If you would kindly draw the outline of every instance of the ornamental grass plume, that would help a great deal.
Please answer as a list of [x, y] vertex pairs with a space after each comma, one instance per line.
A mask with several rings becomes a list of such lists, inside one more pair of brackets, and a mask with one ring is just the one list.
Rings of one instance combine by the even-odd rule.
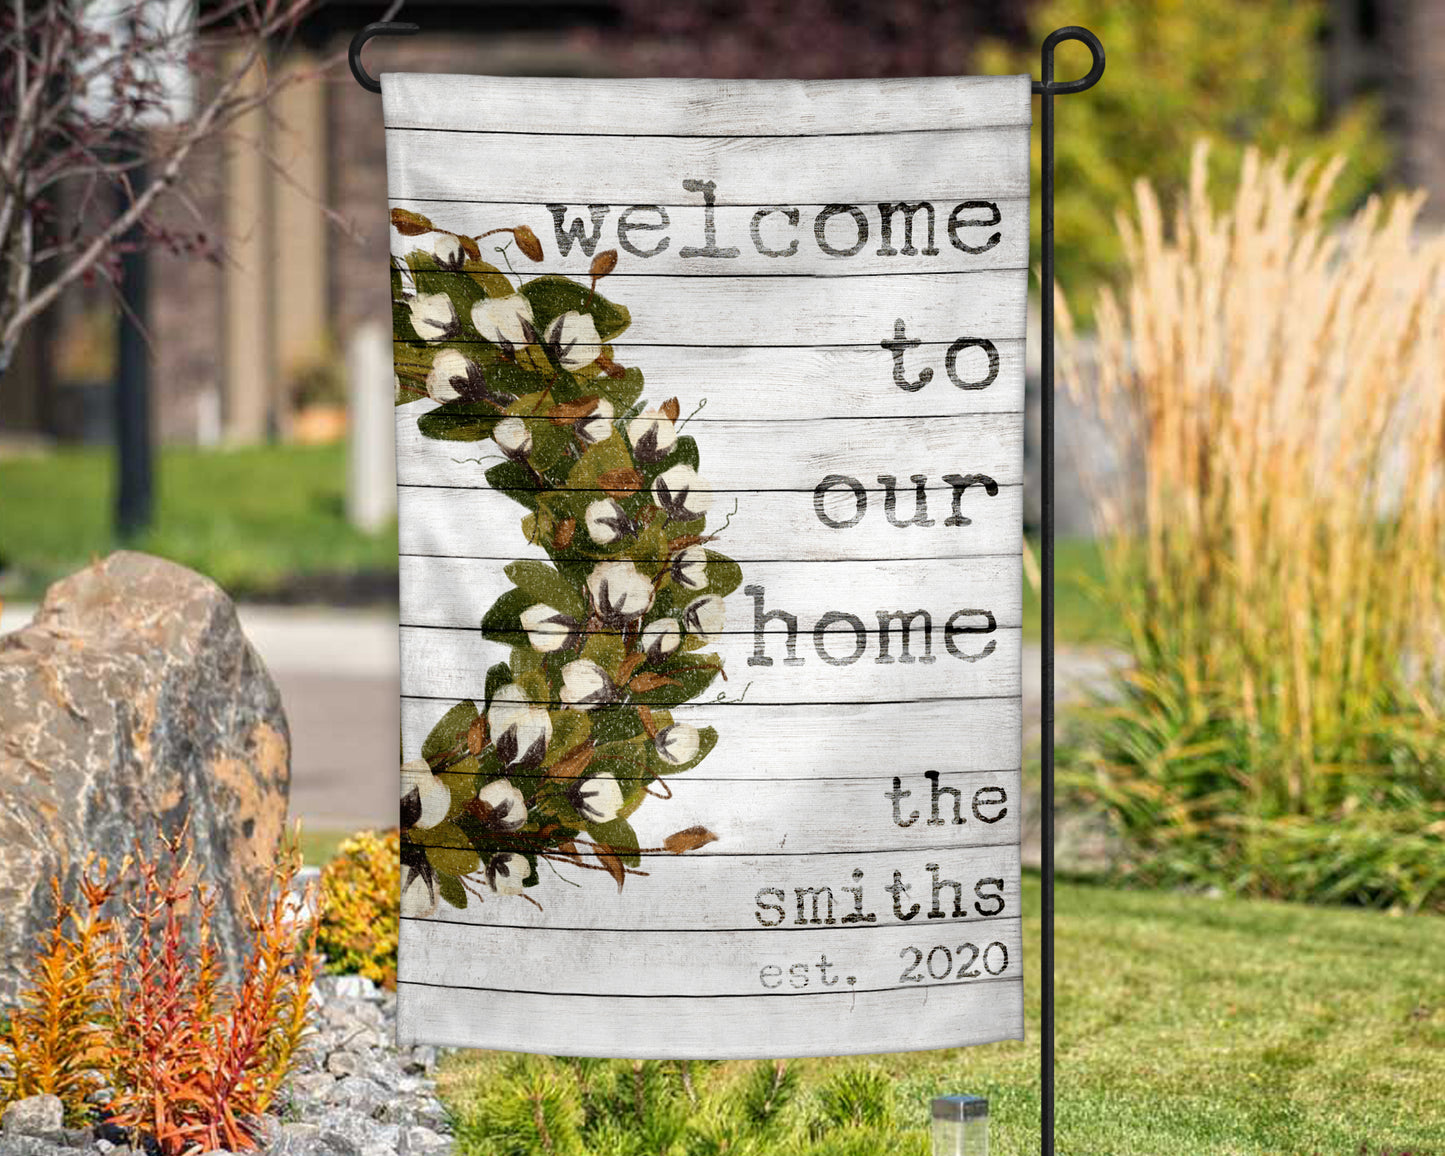
[[[1106, 594], [1122, 618], [1133, 666], [1120, 699], [1090, 714], [1090, 750], [1070, 780], [1104, 803], [1147, 858], [1146, 870], [1266, 894], [1445, 909], [1445, 693], [1445, 237], [1423, 238], [1417, 226], [1423, 193], [1369, 200], [1341, 229], [1328, 229], [1321, 219], [1341, 162], [1318, 166], [1247, 153], [1234, 203], [1220, 210], [1210, 200], [1207, 148], [1197, 148], [1188, 193], [1170, 216], [1145, 181], [1136, 186], [1136, 216], [1121, 220], [1128, 274], [1121, 292], [1104, 291], [1097, 306], [1097, 361], [1090, 373], [1066, 364], [1065, 382], [1120, 434], [1140, 467], [1137, 477], [1100, 493], [1097, 505], [1106, 553]], [[1328, 837], [1334, 852], [1300, 855]]]

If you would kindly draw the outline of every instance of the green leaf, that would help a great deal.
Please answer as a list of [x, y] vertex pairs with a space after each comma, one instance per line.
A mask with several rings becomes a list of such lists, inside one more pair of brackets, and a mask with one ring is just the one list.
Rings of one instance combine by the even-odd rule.
[[573, 751], [577, 746], [588, 738], [591, 727], [590, 712], [558, 709], [549, 712], [553, 727], [553, 736], [542, 764], [546, 767], [553, 766]]
[[497, 691], [512, 681], [512, 672], [507, 663], [496, 663], [488, 669], [485, 685], [485, 705], [489, 708]]
[[457, 877], [438, 873], [436, 880], [439, 896], [450, 905], [459, 909], [465, 909], [468, 904], [468, 894]]
[[742, 581], [742, 570], [738, 564], [724, 555], [711, 550], [706, 550], [708, 586], [706, 593], [724, 597], [736, 590]]
[[485, 639], [510, 646], [521, 644], [518, 637], [522, 632], [519, 615], [539, 600], [522, 590], [512, 589], [500, 596], [486, 612], [481, 621], [481, 631]]
[[674, 706], [697, 697], [711, 684], [721, 671], [721, 661], [715, 654], [675, 654], [656, 671], [674, 680], [676, 684], [658, 687], [654, 690], [634, 695], [636, 701], [652, 706]]
[[427, 860], [439, 874], [447, 876], [461, 876], [468, 875], [477, 870], [480, 865], [480, 857], [477, 852], [469, 848], [428, 846], [426, 850]]
[[504, 567], [505, 574], [522, 591], [531, 597], [533, 602], [546, 604], [580, 622], [587, 617], [588, 609], [586, 603], [578, 590], [559, 575], [553, 567], [539, 560], [517, 560]]
[[516, 290], [507, 277], [495, 266], [481, 260], [469, 258], [462, 267], [462, 271], [479, 287], [486, 298], [494, 298], [510, 296]]
[[625, 655], [623, 639], [619, 634], [590, 634], [583, 646], [581, 656], [594, 662], [608, 673], [609, 677], [616, 681], [620, 673], [621, 664]]
[[430, 763], [437, 763], [447, 754], [465, 743], [467, 733], [478, 712], [474, 702], [464, 701], [449, 709], [432, 729], [422, 747], [422, 756]]
[[475, 798], [480, 785], [478, 776], [480, 768], [479, 760], [473, 756], [469, 756], [440, 773], [440, 777], [451, 792], [452, 800], [447, 819], [455, 819], [471, 801]]
[[[594, 716], [592, 727], [592, 738], [598, 745], [623, 741], [642, 733], [643, 728], [636, 710], [624, 708], [605, 708], [591, 712]], [[599, 771], [607, 766], [603, 764], [597, 764]]]
[[637, 367], [628, 367], [621, 378], [600, 377], [589, 384], [589, 389], [611, 402], [617, 414], [621, 414], [633, 405], [641, 395], [644, 387], [643, 375]]
[[532, 279], [522, 287], [521, 292], [532, 303], [535, 322], [539, 332], [544, 332], [550, 322], [565, 312], [590, 313], [602, 341], [610, 341], [623, 332], [630, 324], [630, 312], [624, 307], [616, 304], [601, 295], [593, 295], [589, 286], [559, 275], [544, 275]]
[[627, 866], [640, 866], [640, 857], [637, 852], [639, 845], [636, 834], [629, 822], [622, 817], [607, 823], [589, 824], [588, 833], [593, 840], [614, 850]]
[[490, 467], [485, 473], [485, 477], [493, 489], [504, 492], [508, 497], [531, 510], [535, 510], [543, 490], [539, 490], [535, 479], [526, 466], [519, 462], [509, 460]]
[[425, 437], [437, 440], [476, 442], [488, 439], [501, 418], [496, 408], [487, 402], [456, 400], [443, 404], [418, 418], [418, 429]]
[[[598, 477], [604, 473], [633, 467], [634, 463], [622, 437], [613, 436], [594, 445], [584, 452], [567, 476], [565, 484], [568, 490], [594, 490], [598, 488]], [[588, 500], [594, 500], [598, 495], [588, 495]]]

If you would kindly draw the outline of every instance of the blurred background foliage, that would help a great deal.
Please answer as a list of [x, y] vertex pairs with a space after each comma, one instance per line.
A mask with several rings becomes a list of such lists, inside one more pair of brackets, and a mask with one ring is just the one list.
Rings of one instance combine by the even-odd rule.
[[[1215, 188], [1226, 197], [1236, 184], [1245, 146], [1287, 152], [1298, 159], [1346, 155], [1351, 162], [1330, 196], [1332, 213], [1346, 212], [1380, 184], [1392, 157], [1378, 101], [1361, 98], [1338, 110], [1326, 108], [1321, 42], [1327, 7], [1315, 0], [1050, 0], [1030, 7], [1028, 41], [1037, 46], [1052, 29], [1079, 24], [1097, 33], [1106, 49], [1107, 79], [1082, 99], [1056, 99], [1056, 273], [1081, 317], [1090, 316], [1092, 291], [1119, 278], [1124, 257], [1115, 216], [1130, 209], [1136, 180], [1147, 178], [1166, 201], [1186, 186], [1193, 143], [1202, 138], [1216, 144]], [[992, 39], [978, 51], [979, 72], [1040, 74], [1039, 52]], [[1089, 67], [1089, 51], [1078, 43], [1064, 43], [1055, 54], [1055, 77], [1061, 80], [1083, 76]], [[1033, 230], [1035, 255], [1039, 244], [1040, 143], [1037, 131], [1033, 140]]]

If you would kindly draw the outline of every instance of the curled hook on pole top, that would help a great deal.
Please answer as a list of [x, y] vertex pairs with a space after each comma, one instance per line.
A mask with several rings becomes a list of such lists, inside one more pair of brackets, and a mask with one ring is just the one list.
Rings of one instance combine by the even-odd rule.
[[368, 24], [353, 37], [349, 49], [348, 57], [350, 68], [357, 82], [364, 88], [379, 95], [382, 91], [380, 81], [368, 74], [361, 60], [362, 47], [373, 37], [390, 35], [403, 36], [414, 35], [420, 31], [419, 25], [413, 23], [388, 21]]
[[[1044, 40], [1042, 50], [1043, 74], [1042, 79], [1032, 83], [1032, 93], [1051, 96], [1082, 92], [1094, 86], [1103, 75], [1105, 67], [1105, 55], [1103, 47], [1097, 36], [1087, 29], [1079, 26], [1067, 26], [1054, 31]], [[1071, 81], [1053, 81], [1053, 56], [1055, 47], [1062, 42], [1071, 40], [1082, 43], [1089, 49], [1092, 59], [1091, 67], [1084, 77]]]

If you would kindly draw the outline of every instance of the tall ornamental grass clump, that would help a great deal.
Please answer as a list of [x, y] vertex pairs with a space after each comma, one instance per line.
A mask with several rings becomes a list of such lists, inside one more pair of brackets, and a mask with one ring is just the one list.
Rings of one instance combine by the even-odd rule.
[[1106, 549], [1105, 595], [1121, 616], [1133, 665], [1119, 695], [1090, 711], [1069, 780], [1105, 806], [1134, 847], [1138, 870], [1157, 881], [1189, 881], [1270, 896], [1445, 910], [1445, 630], [1445, 238], [1421, 235], [1421, 194], [1371, 200], [1339, 229], [1321, 223], [1339, 169], [1246, 154], [1233, 203], [1217, 209], [1210, 198], [1207, 150], [1198, 148], [1187, 192], [1169, 215], [1147, 183], [1137, 185], [1135, 217], [1121, 221], [1128, 275], [1119, 293], [1104, 291], [1098, 303], [1095, 365], [1064, 367], [1070, 386], [1122, 433], [1142, 472], [1097, 502]]

